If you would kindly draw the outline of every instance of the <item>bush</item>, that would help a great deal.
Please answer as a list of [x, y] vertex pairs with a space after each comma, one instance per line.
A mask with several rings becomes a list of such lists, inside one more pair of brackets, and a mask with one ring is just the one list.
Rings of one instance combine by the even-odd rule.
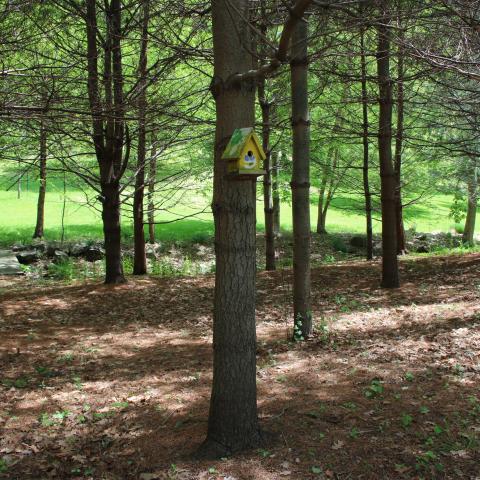
[[207, 244], [211, 238], [211, 236], [206, 232], [197, 232], [192, 235], [191, 239], [192, 243], [205, 244]]
[[133, 273], [133, 257], [130, 255], [125, 255], [122, 260], [123, 267], [124, 271], [126, 274], [130, 274]]
[[342, 238], [338, 236], [334, 236], [332, 239], [331, 243], [333, 248], [337, 251], [339, 251], [343, 253], [348, 253], [348, 249], [347, 246]]
[[75, 271], [73, 262], [69, 259], [57, 263], [53, 263], [49, 264], [48, 268], [48, 272], [49, 276], [59, 280], [72, 280], [75, 275]]

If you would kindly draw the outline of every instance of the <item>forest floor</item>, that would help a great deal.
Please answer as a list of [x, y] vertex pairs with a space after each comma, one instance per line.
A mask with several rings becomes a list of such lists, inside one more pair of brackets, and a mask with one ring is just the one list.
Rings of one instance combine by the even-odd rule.
[[259, 273], [257, 308], [258, 338], [258, 399], [260, 420], [265, 429], [276, 434], [277, 440], [264, 448], [217, 461], [196, 461], [191, 457], [206, 435], [212, 364], [211, 335], [213, 276], [180, 279], [130, 278], [128, 284], [112, 287], [90, 282], [67, 285], [56, 283], [37, 285], [27, 278], [0, 278], [0, 478], [23, 479], [224, 479], [467, 479], [480, 479], [480, 254], [409, 259], [401, 260], [402, 289], [389, 291], [378, 288], [380, 264], [356, 261], [318, 267], [312, 273], [313, 303], [317, 334], [307, 342], [291, 343], [291, 270]]

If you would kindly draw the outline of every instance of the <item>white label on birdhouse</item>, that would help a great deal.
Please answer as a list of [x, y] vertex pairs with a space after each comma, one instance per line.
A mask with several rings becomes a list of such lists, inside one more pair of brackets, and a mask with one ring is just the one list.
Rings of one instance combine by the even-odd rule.
[[251, 169], [255, 168], [256, 164], [256, 160], [255, 156], [252, 151], [248, 151], [244, 158], [244, 167], [247, 169]]

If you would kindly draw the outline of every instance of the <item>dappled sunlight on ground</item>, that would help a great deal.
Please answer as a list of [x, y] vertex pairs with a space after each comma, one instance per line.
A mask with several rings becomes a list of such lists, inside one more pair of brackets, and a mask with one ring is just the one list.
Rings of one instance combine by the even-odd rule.
[[127, 285], [111, 287], [90, 283], [64, 286], [52, 284], [37, 286], [19, 280], [14, 290], [3, 295], [0, 311], [0, 395], [0, 456], [9, 466], [5, 478], [73, 478], [140, 479], [143, 472], [158, 475], [149, 478], [203, 479], [398, 478], [476, 478], [480, 454], [480, 401], [478, 387], [480, 372], [480, 255], [402, 260], [403, 287], [396, 291], [378, 289], [379, 263], [352, 262], [315, 269], [312, 278], [316, 334], [305, 343], [291, 343], [291, 271], [259, 272], [257, 308], [258, 334], [257, 378], [259, 413], [263, 428], [275, 434], [275, 441], [263, 449], [215, 462], [192, 461], [191, 455], [205, 437], [211, 381], [211, 321], [213, 282], [212, 276], [180, 279], [130, 278]]

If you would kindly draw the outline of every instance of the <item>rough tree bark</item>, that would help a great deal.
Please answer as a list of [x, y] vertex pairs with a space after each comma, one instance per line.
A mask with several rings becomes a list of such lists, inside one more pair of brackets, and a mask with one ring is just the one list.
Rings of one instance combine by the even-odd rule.
[[377, 61], [379, 92], [379, 130], [378, 134], [381, 187], [382, 225], [382, 247], [383, 251], [382, 262], [382, 286], [386, 288], [399, 288], [399, 278], [397, 252], [395, 197], [396, 181], [392, 158], [391, 144], [392, 140], [392, 84], [390, 74], [390, 21], [388, 9], [389, 0], [382, 0], [381, 5], [384, 15], [377, 27], [378, 38]]
[[[255, 81], [251, 80], [231, 85], [225, 81], [234, 73], [251, 70], [254, 61], [248, 50], [251, 46], [249, 39], [249, 28], [241, 18], [248, 18], [249, 0], [212, 0], [212, 9], [214, 59], [214, 77], [211, 88], [216, 104], [216, 123], [214, 165], [214, 196], [212, 206], [215, 224], [216, 275], [215, 280], [213, 340], [214, 357], [212, 393], [211, 397], [207, 437], [200, 450], [200, 454], [210, 457], [219, 457], [260, 445], [262, 438], [257, 417], [256, 386], [255, 267], [256, 179], [238, 181], [227, 179], [227, 163], [220, 158], [235, 128], [254, 126]], [[241, 37], [234, 32], [242, 32]]]
[[311, 239], [310, 216], [310, 199], [309, 195], [310, 181], [310, 122], [308, 106], [308, 57], [307, 46], [308, 24], [303, 20], [297, 23], [292, 38], [291, 83], [292, 107], [293, 159], [291, 186], [292, 190], [293, 234], [294, 239], [293, 254], [293, 289], [294, 323], [298, 326], [300, 321], [302, 337], [307, 338], [312, 332], [312, 321], [310, 291], [310, 243]]
[[403, 32], [400, 27], [399, 36], [398, 59], [397, 67], [398, 71], [397, 86], [397, 122], [395, 140], [394, 166], [396, 186], [395, 195], [396, 224], [397, 246], [397, 254], [404, 254], [406, 250], [405, 232], [403, 218], [402, 191], [402, 180], [401, 176], [404, 127], [404, 53], [402, 45], [403, 37]]
[[207, 437], [198, 452], [200, 456], [220, 457], [242, 450], [256, 447], [263, 442], [258, 420], [256, 397], [256, 330], [255, 326], [256, 214], [256, 182], [250, 179], [242, 181], [231, 180], [227, 175], [227, 162], [221, 160], [222, 154], [235, 128], [254, 126], [255, 83], [259, 77], [275, 70], [284, 61], [292, 29], [311, 0], [297, 0], [284, 26], [276, 58], [269, 64], [257, 70], [252, 69], [250, 30], [244, 19], [248, 19], [249, 0], [211, 0], [212, 12], [214, 63], [214, 76], [211, 87], [216, 106], [216, 122], [214, 164], [214, 192], [212, 206], [215, 224], [215, 243], [216, 265], [213, 323], [213, 381], [209, 415]]
[[45, 124], [45, 120], [42, 118], [40, 122], [39, 149], [39, 191], [37, 205], [37, 211], [36, 224], [33, 236], [33, 238], [42, 238], [44, 234], [45, 202], [47, 174], [47, 130]]
[[120, 41], [121, 37], [121, 0], [105, 2], [106, 35], [102, 43], [104, 67], [102, 83], [104, 103], [100, 94], [98, 60], [102, 58], [99, 54], [97, 41], [98, 31], [96, 0], [86, 0], [86, 17], [88, 96], [92, 119], [92, 136], [100, 172], [101, 196], [106, 265], [105, 284], [125, 283], [121, 258], [120, 202], [120, 180], [128, 163], [129, 151], [129, 138], [125, 139], [127, 147], [123, 157], [123, 148], [125, 137], [122, 60]]
[[142, 23], [142, 34], [138, 72], [139, 76], [138, 89], [139, 87], [138, 106], [139, 123], [138, 136], [137, 161], [137, 171], [135, 179], [135, 189], [133, 203], [134, 231], [134, 256], [133, 275], [143, 275], [147, 273], [147, 269], [144, 226], [144, 195], [145, 173], [146, 147], [146, 138], [147, 80], [147, 59], [148, 37], [149, 11], [149, 0], [143, 0], [142, 5], [143, 14]]
[[121, 257], [121, 238], [120, 215], [120, 206], [119, 183], [111, 180], [102, 184], [102, 195], [103, 199], [102, 206], [102, 216], [104, 236], [106, 266], [105, 283], [112, 284], [124, 283], [126, 280], [123, 273], [123, 267]]
[[474, 246], [475, 244], [474, 236], [476, 219], [477, 207], [478, 174], [478, 169], [476, 165], [476, 161], [475, 158], [472, 162], [473, 166], [470, 177], [469, 177], [467, 186], [468, 190], [467, 207], [467, 213], [465, 221], [465, 226], [462, 238], [464, 243], [470, 246]]
[[363, 185], [365, 204], [366, 230], [366, 243], [367, 241], [366, 256], [367, 260], [373, 260], [373, 239], [372, 216], [372, 198], [369, 181], [369, 137], [368, 104], [367, 77], [367, 73], [365, 47], [365, 29], [362, 27], [360, 31], [360, 41], [361, 79], [362, 101], [362, 131], [363, 153], [363, 164], [362, 169]]

